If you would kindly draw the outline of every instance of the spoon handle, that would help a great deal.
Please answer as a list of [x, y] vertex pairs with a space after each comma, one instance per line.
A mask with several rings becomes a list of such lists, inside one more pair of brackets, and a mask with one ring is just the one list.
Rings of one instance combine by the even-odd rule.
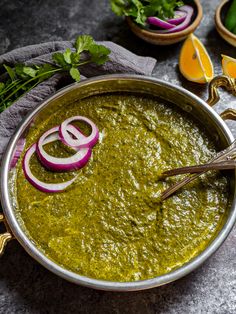
[[234, 160], [228, 160], [230, 161], [225, 161], [214, 163], [203, 164], [201, 165], [189, 166], [173, 169], [163, 172], [164, 177], [168, 177], [183, 174], [190, 173], [197, 173], [205, 171], [214, 170], [223, 170], [232, 169], [236, 168], [236, 161]]

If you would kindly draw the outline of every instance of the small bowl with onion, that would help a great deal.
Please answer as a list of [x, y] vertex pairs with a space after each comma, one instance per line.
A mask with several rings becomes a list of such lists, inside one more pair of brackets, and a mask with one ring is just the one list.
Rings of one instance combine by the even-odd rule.
[[140, 8], [132, 1], [126, 1], [126, 4], [120, 5], [120, 1], [112, 0], [111, 3], [113, 12], [114, 12], [118, 15], [124, 15], [131, 30], [136, 35], [147, 42], [157, 45], [169, 45], [174, 44], [183, 40], [190, 34], [193, 33], [200, 23], [203, 15], [202, 7], [199, 0], [181, 1], [162, 1], [157, 5], [157, 1], [138, 1]]
[[221, 37], [230, 44], [235, 47], [236, 47], [236, 0], [225, 0], [220, 3], [216, 10], [215, 17], [215, 25], [218, 32]]

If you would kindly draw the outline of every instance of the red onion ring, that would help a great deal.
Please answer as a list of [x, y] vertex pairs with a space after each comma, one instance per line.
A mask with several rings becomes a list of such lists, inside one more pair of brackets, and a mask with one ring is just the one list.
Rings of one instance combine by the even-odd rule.
[[43, 192], [49, 192], [53, 193], [56, 192], [60, 192], [67, 188], [69, 186], [76, 180], [77, 176], [70, 180], [65, 182], [59, 183], [46, 183], [39, 180], [33, 175], [31, 171], [29, 166], [30, 160], [32, 156], [36, 151], [36, 144], [33, 144], [27, 151], [23, 159], [23, 168], [24, 174], [27, 180], [36, 188]]
[[169, 24], [177, 25], [183, 22], [185, 19], [187, 15], [187, 13], [183, 11], [177, 10], [174, 13], [174, 17], [167, 20], [166, 22], [171, 23]]
[[179, 10], [187, 13], [185, 20], [180, 24], [170, 29], [154, 31], [157, 33], [160, 34], [172, 33], [184, 30], [190, 23], [191, 21], [192, 16], [194, 12], [194, 10], [191, 6], [187, 5], [185, 5], [181, 7], [180, 6]]
[[[62, 142], [67, 145], [77, 149], [80, 148], [86, 147], [86, 148], [90, 147], [91, 148], [97, 143], [99, 136], [99, 132], [97, 126], [89, 119], [85, 117], [81, 116], [75, 116], [67, 119], [63, 122], [62, 123], [59, 128], [59, 134]], [[88, 136], [84, 136], [84, 138], [82, 139], [74, 139], [70, 136], [68, 132], [68, 128], [69, 124], [74, 121], [83, 121], [90, 125], [90, 126], [92, 130], [91, 134]]]
[[151, 16], [149, 17], [148, 17], [146, 21], [151, 25], [153, 25], [163, 29], [170, 29], [174, 28], [174, 24], [173, 26], [172, 24], [157, 17]]
[[[36, 145], [36, 150], [39, 158], [42, 164], [47, 168], [54, 171], [69, 171], [81, 168], [86, 164], [91, 156], [91, 148], [89, 147], [84, 148], [76, 149], [77, 151], [74, 155], [66, 158], [60, 158], [49, 155], [44, 149], [43, 147], [47, 142], [49, 137], [50, 142], [55, 141], [61, 139], [58, 133], [59, 129], [59, 125], [55, 127], [50, 129], [43, 134], [38, 141]], [[76, 137], [76, 141], [82, 141], [88, 138], [82, 134], [77, 128], [72, 125], [67, 125], [67, 129], [72, 135]]]
[[24, 149], [25, 143], [26, 143], [26, 139], [24, 138], [20, 138], [22, 139], [19, 139], [18, 143], [17, 143], [15, 152], [12, 160], [11, 163], [10, 167], [11, 169], [15, 167], [17, 163], [19, 158], [20, 158], [21, 154]]

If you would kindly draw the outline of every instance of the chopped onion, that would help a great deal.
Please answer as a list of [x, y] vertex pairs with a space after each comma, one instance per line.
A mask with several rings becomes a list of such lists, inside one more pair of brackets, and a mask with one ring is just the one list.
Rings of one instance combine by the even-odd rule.
[[159, 30], [155, 31], [156, 33], [161, 34], [172, 33], [184, 30], [190, 23], [191, 21], [192, 16], [194, 12], [194, 10], [191, 6], [187, 5], [185, 5], [181, 7], [180, 6], [179, 10], [187, 13], [186, 17], [184, 21], [178, 25], [173, 27], [174, 28], [163, 30]]
[[174, 28], [174, 25], [171, 24], [166, 21], [163, 20], [157, 17], [152, 16], [147, 18], [147, 22], [151, 25], [153, 25], [163, 29], [170, 29]]
[[174, 13], [174, 17], [167, 20], [166, 22], [170, 23], [171, 24], [177, 25], [183, 22], [185, 19], [187, 15], [187, 13], [179, 10], [176, 10]]
[[[60, 126], [59, 129], [59, 134], [63, 143], [74, 148], [80, 148], [84, 147], [88, 148], [88, 147], [92, 148], [97, 142], [99, 137], [99, 132], [97, 126], [89, 119], [85, 117], [81, 116], [75, 116], [65, 120]], [[68, 127], [72, 121], [83, 121], [90, 125], [90, 126], [92, 130], [90, 135], [88, 136], [84, 136], [84, 138], [74, 139], [71, 137], [68, 131]]]
[[[91, 156], [91, 148], [89, 147], [76, 149], [76, 153], [70, 157], [62, 158], [55, 157], [50, 155], [44, 150], [43, 146], [47, 143], [58, 140], [60, 140], [59, 131], [59, 126], [55, 126], [57, 127], [52, 128], [44, 133], [40, 138], [37, 143], [36, 148], [38, 156], [42, 164], [47, 168], [54, 171], [69, 171], [81, 168], [86, 164]], [[72, 125], [67, 125], [67, 129], [79, 142], [88, 138], [82, 134], [77, 128]]]
[[49, 192], [53, 193], [56, 192], [60, 192], [67, 188], [69, 186], [76, 180], [77, 176], [76, 176], [72, 179], [68, 181], [60, 183], [46, 183], [39, 180], [33, 175], [30, 169], [29, 163], [32, 156], [36, 151], [36, 144], [33, 144], [27, 151], [23, 159], [23, 169], [25, 176], [30, 183], [35, 187], [41, 191], [44, 192]]

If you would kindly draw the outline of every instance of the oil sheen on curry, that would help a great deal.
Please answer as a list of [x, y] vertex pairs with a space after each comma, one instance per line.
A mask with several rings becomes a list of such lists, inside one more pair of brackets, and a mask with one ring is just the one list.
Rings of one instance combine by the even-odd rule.
[[[33, 126], [27, 136], [27, 148], [39, 138], [45, 131], [72, 116], [80, 115], [91, 119], [99, 128], [99, 140], [92, 150], [92, 155], [86, 166], [76, 171], [59, 173], [46, 170], [33, 154], [30, 165], [33, 174], [42, 181], [52, 183], [66, 181], [78, 175], [72, 185], [61, 193], [47, 193], [39, 191], [26, 180], [22, 168], [22, 162], [18, 161], [15, 179], [16, 211], [18, 219], [28, 235], [39, 249], [49, 258], [63, 267], [76, 273], [97, 279], [126, 282], [152, 278], [169, 272], [179, 267], [200, 253], [214, 238], [220, 229], [226, 215], [229, 192], [228, 180], [223, 174], [214, 172], [206, 174], [163, 202], [160, 202], [160, 193], [178, 178], [161, 179], [161, 173], [166, 169], [207, 162], [216, 152], [216, 147], [213, 141], [199, 124], [174, 106], [151, 97], [125, 93], [95, 96], [81, 100], [58, 110], [43, 123]], [[70, 149], [58, 141], [45, 145], [45, 150], [54, 156], [68, 156], [72, 153]], [[84, 124], [79, 124], [80, 129], [87, 134], [91, 131]]]

